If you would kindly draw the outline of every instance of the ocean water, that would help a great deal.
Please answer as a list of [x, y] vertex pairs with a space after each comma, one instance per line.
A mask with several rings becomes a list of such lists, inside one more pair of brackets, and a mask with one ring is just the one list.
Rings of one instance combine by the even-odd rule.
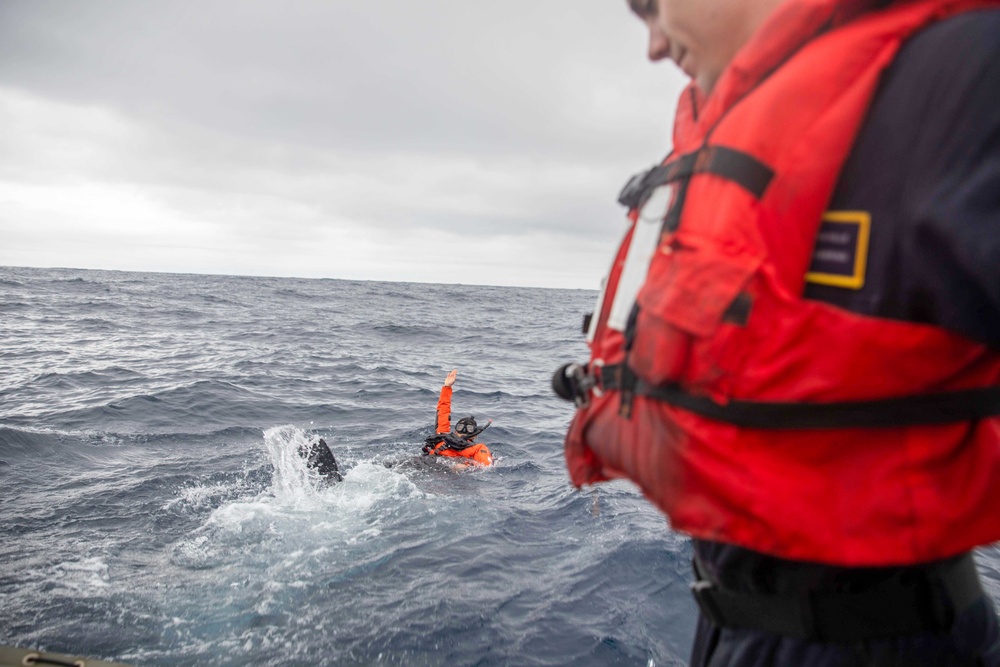
[[[596, 298], [595, 292], [442, 285], [0, 268], [0, 643], [155, 666], [448, 665], [685, 665], [696, 611], [688, 591], [690, 545], [626, 482], [580, 492], [570, 487], [562, 459], [562, 440], [572, 409], [552, 395], [548, 380], [557, 365], [586, 357], [579, 322]], [[432, 432], [438, 390], [449, 369], [459, 368], [452, 415], [494, 420], [483, 436], [496, 458], [494, 467], [464, 472], [418, 455], [424, 437]], [[325, 437], [346, 473], [344, 482], [328, 487], [305, 467], [295, 450], [313, 437]], [[994, 546], [977, 555], [988, 592], [1000, 600], [1000, 552]]]
[[[594, 303], [596, 292], [416, 284], [0, 268], [0, 643], [147, 665], [685, 665], [695, 611], [687, 589], [690, 545], [626, 482], [580, 492], [570, 488], [562, 457], [562, 438], [572, 410], [549, 390], [551, 371], [561, 363], [585, 357], [580, 318]], [[418, 455], [424, 437], [431, 434], [439, 386], [449, 369], [458, 368], [453, 414], [494, 420], [482, 437], [497, 458], [493, 468], [461, 472]], [[321, 435], [347, 471], [344, 482], [328, 487], [305, 468], [296, 447]]]

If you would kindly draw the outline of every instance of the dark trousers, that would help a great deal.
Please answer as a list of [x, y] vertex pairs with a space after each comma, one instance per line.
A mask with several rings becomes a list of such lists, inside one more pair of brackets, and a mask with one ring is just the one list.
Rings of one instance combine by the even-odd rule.
[[[720, 627], [703, 613], [699, 617], [690, 664], [694, 667], [1000, 667], [1000, 624], [989, 596], [982, 595], [953, 615], [949, 629], [939, 632], [843, 642], [828, 642], [790, 637], [761, 630], [736, 627]], [[856, 570], [785, 561], [730, 545], [695, 540], [694, 547], [703, 575], [729, 588], [766, 594], [786, 594], [794, 590], [858, 589], [896, 574], [888, 569]]]
[[992, 603], [985, 597], [958, 617], [950, 634], [942, 636], [922, 636], [870, 641], [846, 645], [808, 642], [750, 630], [719, 628], [703, 617], [699, 618], [690, 665], [694, 667], [1000, 667], [1000, 630]]

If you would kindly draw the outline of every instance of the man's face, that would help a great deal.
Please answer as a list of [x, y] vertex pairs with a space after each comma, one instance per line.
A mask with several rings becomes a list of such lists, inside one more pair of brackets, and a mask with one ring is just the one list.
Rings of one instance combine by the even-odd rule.
[[760, 20], [781, 0], [628, 0], [629, 5], [635, 14], [646, 23], [649, 34], [649, 59], [655, 61], [670, 58], [706, 93], [712, 90], [720, 74], [735, 54], [759, 26]]

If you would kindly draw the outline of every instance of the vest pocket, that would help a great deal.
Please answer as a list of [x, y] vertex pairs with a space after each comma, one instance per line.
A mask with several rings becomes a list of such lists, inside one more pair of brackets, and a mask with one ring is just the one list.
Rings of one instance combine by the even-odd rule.
[[753, 304], [747, 288], [760, 263], [758, 258], [727, 255], [705, 241], [694, 246], [687, 238], [684, 244], [673, 243], [662, 246], [652, 261], [646, 281], [637, 298], [639, 309], [629, 357], [630, 365], [639, 377], [652, 384], [679, 382], [696, 386], [711, 382], [725, 374], [737, 371], [741, 355], [734, 347], [738, 345], [742, 327], [733, 317], [734, 311], [744, 311], [741, 319], [745, 323]]

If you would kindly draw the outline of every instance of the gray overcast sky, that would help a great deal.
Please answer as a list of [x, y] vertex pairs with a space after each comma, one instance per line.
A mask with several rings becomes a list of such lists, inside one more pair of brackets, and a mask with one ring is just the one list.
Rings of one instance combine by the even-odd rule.
[[646, 62], [644, 28], [621, 0], [76, 0], [0, 0], [0, 265], [37, 266], [589, 288], [597, 288], [624, 227], [624, 212], [614, 201], [627, 176], [661, 159], [669, 148], [673, 108], [685, 78], [672, 66]]

